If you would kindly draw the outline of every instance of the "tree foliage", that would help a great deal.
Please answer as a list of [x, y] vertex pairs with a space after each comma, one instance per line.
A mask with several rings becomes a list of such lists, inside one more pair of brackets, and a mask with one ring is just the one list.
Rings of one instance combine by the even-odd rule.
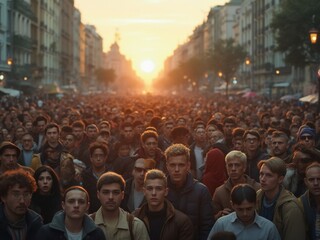
[[213, 49], [209, 51], [208, 56], [208, 63], [209, 69], [213, 70], [217, 75], [220, 71], [222, 73], [222, 77], [226, 83], [226, 95], [228, 95], [228, 90], [231, 79], [235, 76], [235, 74], [239, 67], [244, 61], [247, 54], [243, 47], [239, 45], [235, 45], [234, 39], [228, 39], [226, 40], [221, 40], [216, 42]]
[[157, 87], [168, 88], [173, 87], [186, 86], [191, 83], [189, 82], [194, 82], [198, 85], [198, 80], [203, 76], [205, 71], [206, 71], [206, 66], [205, 59], [197, 58], [198, 57], [194, 57], [184, 62], [181, 62], [178, 67], [169, 72], [166, 77], [158, 80], [155, 85]]
[[[272, 22], [271, 27], [275, 34], [276, 41], [277, 43], [276, 50], [286, 54], [285, 58], [285, 62], [296, 67], [304, 67], [313, 59], [313, 52], [320, 50], [320, 43], [316, 46], [312, 47], [309, 38], [309, 31], [312, 27], [316, 27], [317, 27], [320, 32], [320, 0], [282, 0], [279, 11], [275, 13]], [[315, 15], [315, 26], [312, 22], [312, 16]]]

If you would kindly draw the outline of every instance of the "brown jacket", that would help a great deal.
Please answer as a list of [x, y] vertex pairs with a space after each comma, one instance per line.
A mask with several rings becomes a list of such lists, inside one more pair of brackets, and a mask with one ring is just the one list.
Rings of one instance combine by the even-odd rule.
[[[165, 240], [193, 240], [193, 226], [190, 219], [183, 213], [175, 209], [171, 203], [167, 200], [164, 201], [167, 205], [167, 209], [166, 220], [162, 229], [160, 239]], [[135, 216], [142, 220], [145, 224], [149, 232], [150, 230], [149, 222], [146, 215], [146, 211], [148, 206], [146, 203], [132, 213]]]
[[[226, 208], [232, 209], [230, 201], [231, 201], [230, 194], [233, 187], [234, 187], [231, 182], [230, 178], [228, 178], [228, 179], [224, 184], [217, 188], [213, 196], [213, 204], [215, 220], [222, 216], [221, 215], [221, 211]], [[260, 184], [253, 179], [246, 175], [244, 175], [246, 179], [245, 183], [251, 185], [256, 191], [260, 188]]]

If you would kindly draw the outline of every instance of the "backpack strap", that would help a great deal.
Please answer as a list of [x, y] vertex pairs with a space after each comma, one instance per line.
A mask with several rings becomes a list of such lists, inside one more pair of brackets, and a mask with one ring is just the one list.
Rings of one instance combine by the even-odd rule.
[[128, 213], [127, 214], [127, 219], [129, 228], [130, 236], [131, 240], [134, 240], [133, 228], [133, 224], [134, 216], [132, 214]]

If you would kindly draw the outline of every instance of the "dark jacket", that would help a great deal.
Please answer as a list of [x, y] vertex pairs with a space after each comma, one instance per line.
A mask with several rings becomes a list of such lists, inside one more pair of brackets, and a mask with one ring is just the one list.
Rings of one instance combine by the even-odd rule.
[[99, 208], [101, 206], [100, 202], [97, 197], [97, 190], [96, 186], [97, 182], [97, 178], [94, 176], [91, 168], [87, 169], [86, 169], [81, 173], [82, 185], [87, 191], [89, 195], [90, 199], [90, 206], [88, 212], [91, 213], [96, 212]]
[[[26, 236], [26, 240], [31, 240], [35, 239], [37, 232], [41, 227], [43, 225], [41, 216], [31, 210], [28, 210], [26, 214], [27, 232]], [[12, 240], [11, 234], [9, 233], [8, 228], [8, 220], [5, 215], [4, 210], [4, 205], [0, 203], [0, 239], [3, 240]]]
[[[166, 218], [165, 222], [161, 231], [161, 234], [159, 239], [164, 240], [193, 240], [193, 228], [191, 220], [183, 213], [175, 209], [171, 203], [167, 200], [165, 200], [166, 206], [167, 204]], [[143, 206], [132, 213], [144, 222], [149, 232], [150, 230], [149, 221], [146, 214], [148, 208], [148, 204], [146, 203], [142, 205]]]
[[60, 193], [48, 195], [42, 195], [37, 192], [32, 195], [32, 199], [31, 203], [30, 208], [42, 216], [44, 225], [45, 224], [49, 223], [53, 220], [52, 219], [56, 212], [60, 211], [62, 207], [61, 206], [61, 198]]
[[316, 228], [315, 223], [316, 225], [316, 219], [317, 205], [315, 200], [312, 194], [311, 194], [308, 189], [299, 199], [301, 202], [303, 206], [303, 210], [306, 224], [308, 226], [307, 233], [308, 231], [308, 236], [310, 240], [316, 240]]
[[169, 190], [167, 198], [173, 205], [177, 209], [186, 214], [191, 220], [193, 224], [194, 228], [194, 239], [207, 239], [209, 233], [212, 227], [214, 222], [213, 217], [213, 213], [212, 198], [207, 187], [203, 184], [193, 178], [191, 173], [188, 173], [186, 182], [184, 186], [180, 189], [176, 189], [168, 176], [168, 186]]
[[259, 177], [259, 170], [257, 166], [257, 165], [260, 160], [264, 160], [269, 158], [270, 156], [265, 152], [263, 152], [260, 148], [255, 156], [256, 157], [250, 158], [248, 157], [247, 161], [247, 165], [246, 174], [250, 177], [254, 179], [255, 181], [260, 182]]
[[[51, 223], [47, 224], [40, 228], [36, 237], [35, 240], [68, 240], [64, 219], [65, 221], [65, 213], [62, 211], [55, 215]], [[83, 225], [83, 229], [82, 239], [85, 240], [105, 240], [105, 236], [103, 232], [100, 228], [96, 226], [94, 222], [89, 216], [85, 215]]]
[[[121, 208], [128, 212], [131, 212], [135, 210], [136, 209], [132, 209], [133, 207], [134, 206], [130, 206], [129, 200], [132, 193], [133, 178], [131, 178], [126, 181], [126, 186], [124, 192], [124, 198], [121, 203]], [[141, 205], [147, 202], [146, 201], [145, 197], [144, 197], [139, 207], [143, 206]]]

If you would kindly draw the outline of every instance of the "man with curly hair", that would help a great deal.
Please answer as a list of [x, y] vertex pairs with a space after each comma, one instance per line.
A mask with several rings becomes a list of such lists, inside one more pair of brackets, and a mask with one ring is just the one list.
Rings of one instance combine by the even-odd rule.
[[0, 235], [2, 240], [16, 239], [20, 240], [29, 239], [34, 239], [39, 229], [43, 224], [42, 219], [38, 214], [28, 208], [31, 202], [32, 193], [36, 191], [36, 182], [29, 172], [27, 172], [21, 169], [16, 169], [14, 170], [8, 170], [0, 176], [0, 195], [2, 203], [0, 206]]

